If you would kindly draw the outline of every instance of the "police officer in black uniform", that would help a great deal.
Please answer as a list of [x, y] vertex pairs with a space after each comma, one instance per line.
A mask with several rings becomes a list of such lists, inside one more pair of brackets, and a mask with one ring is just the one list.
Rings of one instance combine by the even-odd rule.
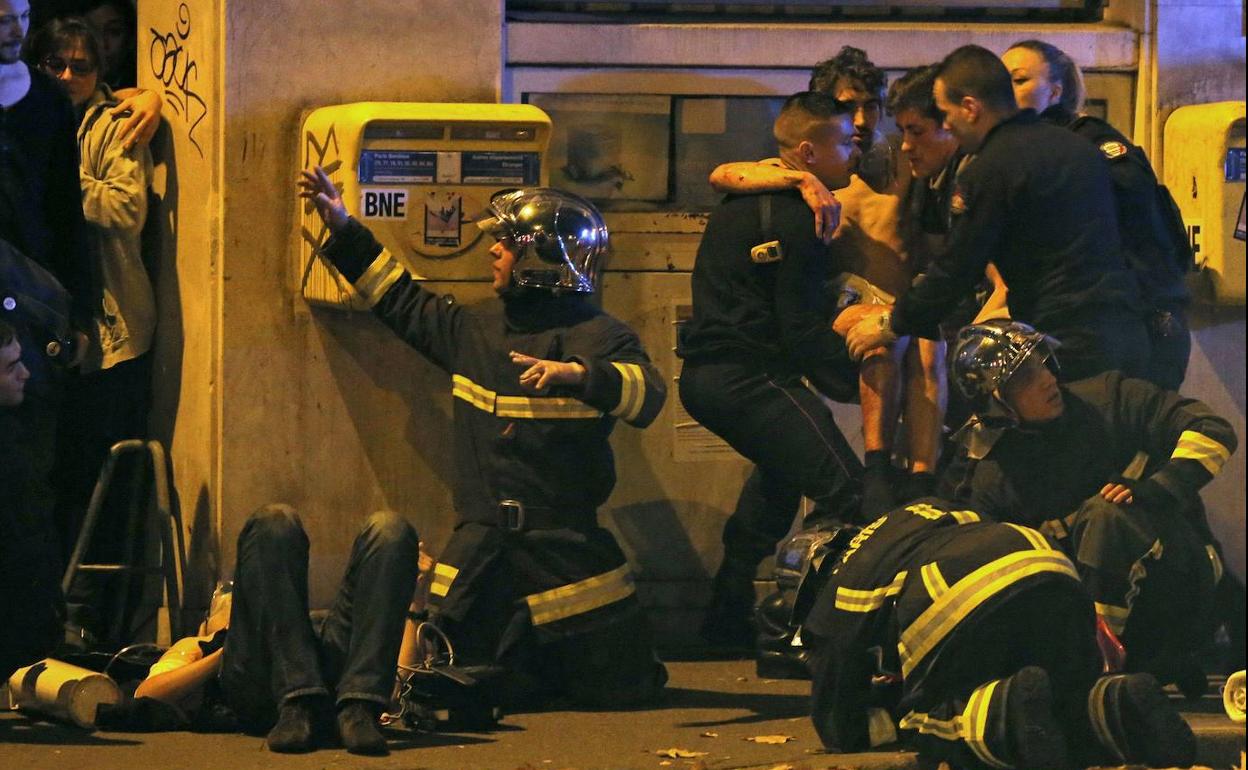
[[1192, 343], [1185, 315], [1191, 300], [1183, 279], [1193, 257], [1180, 214], [1169, 192], [1159, 182], [1146, 154], [1104, 119], [1080, 113], [1084, 96], [1082, 78], [1077, 65], [1063, 51], [1043, 41], [1027, 40], [1014, 44], [1001, 58], [1009, 70], [1020, 107], [1035, 109], [1045, 121], [1070, 130], [1094, 144], [1109, 163], [1124, 255], [1130, 268], [1135, 272], [1148, 310], [1147, 323], [1152, 347], [1146, 379], [1167, 390], [1178, 390], [1184, 380]]
[[429, 596], [435, 622], [449, 635], [461, 664], [499, 663], [507, 669], [505, 706], [536, 705], [546, 696], [564, 695], [589, 706], [619, 707], [655, 698], [667, 676], [655, 657], [626, 559], [613, 536], [597, 524], [596, 513], [615, 485], [614, 461], [608, 439], [617, 419], [642, 428], [654, 421], [665, 399], [666, 385], [632, 330], [591, 303], [608, 245], [605, 224], [592, 204], [572, 194], [547, 188], [528, 188], [497, 196], [478, 224], [499, 239], [492, 249], [496, 299], [469, 307], [427, 291], [346, 210], [333, 184], [320, 168], [304, 174], [303, 188], [333, 233], [323, 252], [381, 319], [414, 348], [451, 375], [454, 410], [455, 503], [460, 519], [434, 570]]
[[979, 283], [990, 260], [996, 265], [1009, 288], [1010, 315], [1063, 338], [1065, 371], [1074, 378], [1113, 368], [1140, 375], [1149, 358], [1149, 343], [1143, 320], [1143, 307], [1134, 275], [1127, 268], [1121, 253], [1111, 181], [1103, 157], [1088, 143], [1017, 108], [1008, 72], [994, 54], [979, 46], [965, 46], [945, 57], [933, 93], [963, 152], [976, 154], [959, 175], [950, 203], [953, 221], [948, 245], [893, 308], [872, 313], [857, 323], [847, 336], [852, 354], [859, 355], [905, 334], [936, 338], [939, 322]]
[[[802, 495], [814, 501], [820, 513], [849, 520], [858, 514], [861, 466], [820, 397], [802, 381], [833, 400], [850, 401], [857, 391], [857, 376], [842, 339], [831, 330], [831, 304], [821, 287], [832, 271], [826, 248], [815, 233], [812, 214], [797, 191], [729, 196], [712, 212], [699, 247], [692, 278], [693, 315], [682, 331], [679, 353], [684, 360], [680, 381], [680, 396], [688, 413], [756, 465], [723, 532], [725, 552], [703, 633], [712, 641], [749, 646], [751, 635], [748, 621], [754, 602], [752, 579], [758, 563], [788, 530]], [[849, 107], [822, 93], [802, 92], [787, 99], [774, 127], [784, 165], [795, 174], [815, 174], [829, 189], [845, 186], [857, 155]]]

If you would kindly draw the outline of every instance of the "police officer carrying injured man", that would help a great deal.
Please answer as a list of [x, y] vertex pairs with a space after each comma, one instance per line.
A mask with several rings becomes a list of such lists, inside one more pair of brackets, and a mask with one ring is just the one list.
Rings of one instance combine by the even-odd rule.
[[862, 316], [846, 335], [852, 354], [861, 355], [906, 334], [935, 338], [938, 325], [981, 280], [987, 264], [993, 261], [1008, 287], [1010, 315], [1063, 340], [1065, 374], [1074, 379], [1114, 368], [1131, 375], [1142, 375], [1151, 355], [1136, 278], [1127, 268], [1120, 248], [1114, 199], [1108, 170], [1097, 148], [1072, 133], [1040, 121], [1032, 111], [1018, 109], [1008, 71], [992, 52], [977, 46], [963, 46], [944, 58], [934, 88], [935, 100], [963, 152], [976, 154], [959, 175], [951, 201], [952, 227], [946, 248], [890, 310], [880, 306], [855, 306], [847, 309]]
[[[723, 532], [724, 558], [715, 579], [714, 594], [703, 632], [709, 641], [745, 646], [752, 642], [748, 620], [754, 604], [753, 577], [758, 564], [787, 532], [803, 494], [817, 505], [813, 516], [850, 520], [858, 515], [861, 466], [816, 390], [835, 400], [850, 400], [856, 391], [856, 373], [841, 338], [830, 329], [831, 305], [821, 287], [830, 270], [828, 252], [814, 229], [812, 213], [796, 189], [755, 195], [730, 195], [711, 213], [699, 248], [692, 277], [693, 317], [683, 328], [678, 352], [684, 360], [679, 393], [689, 414], [756, 465]], [[853, 138], [849, 107], [825, 94], [804, 91], [787, 99], [773, 127], [782, 163], [794, 175], [812, 175], [829, 187], [844, 186], [859, 154]]]
[[304, 172], [303, 195], [312, 201], [333, 234], [322, 252], [384, 322], [416, 350], [451, 375], [454, 412], [457, 525], [435, 568], [430, 591], [433, 620], [450, 636], [460, 663], [501, 663], [507, 670], [507, 706], [536, 704], [543, 695], [565, 695], [582, 704], [605, 707], [634, 705], [655, 698], [666, 680], [666, 670], [656, 659], [626, 560], [613, 536], [597, 525], [596, 512], [615, 484], [614, 462], [608, 439], [617, 419], [642, 428], [655, 419], [665, 400], [665, 384], [632, 330], [591, 303], [607, 251], [607, 230], [597, 210], [579, 197], [554, 189], [528, 188], [496, 196], [479, 224], [494, 236], [493, 286], [498, 298], [469, 307], [427, 291], [347, 211], [337, 190], [322, 168]]
[[825, 580], [801, 629], [802, 643], [811, 649], [813, 722], [825, 746], [834, 753], [862, 751], [903, 739], [919, 751], [920, 766], [933, 768], [942, 761], [956, 769], [1015, 768], [1022, 770], [1067, 770], [1074, 767], [1144, 763], [1154, 767], [1188, 766], [1194, 759], [1195, 737], [1151, 675], [1142, 673], [1102, 676], [1092, 605], [1069, 558], [1045, 534], [1025, 526], [995, 522], [936, 498], [925, 498], [881, 516], [851, 538], [834, 540], [814, 579]]
[[963, 329], [952, 353], [954, 382], [975, 404], [975, 416], [960, 433], [961, 448], [945, 478], [955, 499], [994, 519], [1035, 527], [1053, 536], [1073, 559], [1094, 602], [1106, 640], [1121, 636], [1127, 671], [1148, 671], [1165, 683], [1176, 682], [1189, 696], [1203, 692], [1206, 679], [1191, 655], [1212, 640], [1214, 592], [1223, 570], [1198, 492], [1221, 468], [1238, 443], [1229, 423], [1200, 402], [1113, 371], [1060, 385], [1052, 370], [1056, 360], [1053, 340], [1019, 322], [996, 321]]

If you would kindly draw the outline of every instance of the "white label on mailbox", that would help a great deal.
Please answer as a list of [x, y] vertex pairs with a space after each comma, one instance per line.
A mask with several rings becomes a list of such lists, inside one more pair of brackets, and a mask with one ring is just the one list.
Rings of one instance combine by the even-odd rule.
[[408, 194], [407, 190], [388, 188], [361, 189], [361, 202], [360, 211], [363, 219], [383, 219], [402, 220], [407, 218], [407, 212]]

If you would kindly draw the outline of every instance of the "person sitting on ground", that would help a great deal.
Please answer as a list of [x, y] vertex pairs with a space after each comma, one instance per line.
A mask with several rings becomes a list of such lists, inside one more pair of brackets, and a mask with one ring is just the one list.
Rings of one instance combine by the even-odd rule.
[[1057, 770], [1140, 762], [1155, 767], [1189, 766], [1197, 746], [1191, 729], [1174, 709], [1155, 678], [1143, 673], [1102, 676], [1093, 609], [1073, 562], [1046, 535], [1024, 526], [994, 522], [939, 498], [925, 498], [887, 513], [825, 555], [814, 579], [824, 581], [800, 629], [801, 642], [810, 649], [812, 667], [812, 719], [825, 748], [834, 753], [860, 752], [902, 740], [919, 751], [920, 765], [934, 768], [939, 761], [961, 770], [996, 768]]
[[407, 608], [416, 590], [419, 545], [415, 530], [399, 515], [384, 510], [371, 516], [356, 539], [337, 596], [319, 629], [310, 620], [307, 587], [309, 541], [298, 514], [289, 506], [274, 504], [262, 508], [248, 519], [239, 535], [230, 612], [222, 634], [221, 613], [212, 616], [200, 635], [177, 641], [134, 692], [136, 698], [149, 697], [190, 712], [202, 705], [204, 697], [220, 697], [248, 732], [267, 732], [266, 742], [271, 752], [294, 753], [334, 744], [337, 736], [351, 754], [386, 754], [387, 746], [376, 721], [390, 701]]
[[961, 432], [959, 451], [942, 481], [946, 494], [991, 518], [1038, 528], [1055, 537], [1078, 566], [1102, 624], [1102, 635], [1112, 648], [1117, 636], [1126, 650], [1125, 671], [1149, 671], [1164, 683], [1177, 682], [1189, 696], [1203, 693], [1207, 681], [1192, 653], [1213, 640], [1213, 601], [1223, 570], [1220, 553], [1207, 522], [1199, 490], [1217, 474], [1236, 447], [1237, 438], [1229, 423], [1201, 402], [1113, 372], [1059, 385], [1056, 341], [1022, 323], [1002, 320], [968, 327], [960, 333], [951, 359], [954, 382], [974, 403], [975, 414]]

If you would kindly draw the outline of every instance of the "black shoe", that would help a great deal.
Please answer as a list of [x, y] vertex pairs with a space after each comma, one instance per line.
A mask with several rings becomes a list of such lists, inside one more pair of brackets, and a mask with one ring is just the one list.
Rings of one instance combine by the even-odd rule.
[[311, 698], [301, 697], [288, 699], [280, 706], [277, 721], [268, 734], [266, 742], [270, 751], [281, 753], [303, 753], [315, 749], [315, 739], [313, 726], [315, 721], [315, 709]]
[[1088, 703], [1093, 732], [1112, 760], [1127, 763], [1142, 763], [1152, 767], [1188, 767], [1194, 762], [1197, 747], [1195, 737], [1190, 727], [1173, 707], [1155, 678], [1147, 672], [1103, 677], [1092, 687]]
[[388, 754], [386, 741], [378, 726], [377, 717], [379, 708], [378, 704], [360, 700], [347, 700], [338, 710], [337, 719], [338, 731], [344, 746], [349, 753], [378, 756]]
[[1054, 715], [1051, 683], [1047, 671], [1038, 667], [1030, 666], [1022, 669], [1003, 683], [1005, 690], [1005, 725], [1007, 734], [1008, 758], [1019, 770], [1064, 770], [1071, 767], [1066, 737]]

